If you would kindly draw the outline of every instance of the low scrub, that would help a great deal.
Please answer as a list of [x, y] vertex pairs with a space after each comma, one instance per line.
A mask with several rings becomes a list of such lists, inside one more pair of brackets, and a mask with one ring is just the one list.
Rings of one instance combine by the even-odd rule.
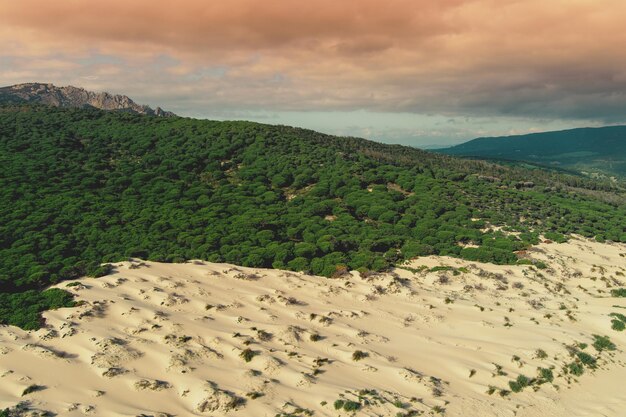
[[626, 316], [622, 314], [618, 313], [611, 313], [609, 316], [614, 318], [611, 321], [611, 328], [616, 331], [624, 331], [626, 328]]
[[538, 383], [549, 383], [553, 382], [554, 378], [554, 377], [552, 369], [546, 368], [540, 368], [538, 369], [539, 379]]
[[246, 362], [250, 362], [254, 357], [258, 355], [258, 352], [256, 352], [251, 349], [247, 348], [240, 353], [240, 357]]
[[616, 350], [616, 345], [612, 342], [611, 342], [609, 337], [607, 336], [593, 335], [594, 339], [593, 346], [598, 352], [607, 351], [612, 351]]
[[355, 361], [358, 361], [363, 359], [369, 356], [369, 354], [360, 350], [356, 350], [352, 355], [352, 359]]
[[347, 400], [339, 399], [334, 402], [334, 406], [335, 410], [342, 410], [350, 412], [351, 411], [358, 411], [363, 406], [358, 402]]
[[584, 373], [584, 369], [583, 365], [577, 362], [572, 362], [566, 366], [566, 370], [571, 374], [575, 376], [580, 376]]
[[626, 297], [626, 288], [620, 288], [618, 289], [612, 289], [611, 292], [611, 296], [614, 297]]
[[521, 392], [521, 391], [532, 383], [532, 380], [524, 375], [520, 375], [513, 381], [509, 381], [509, 386], [511, 390], [511, 391], [516, 393]]

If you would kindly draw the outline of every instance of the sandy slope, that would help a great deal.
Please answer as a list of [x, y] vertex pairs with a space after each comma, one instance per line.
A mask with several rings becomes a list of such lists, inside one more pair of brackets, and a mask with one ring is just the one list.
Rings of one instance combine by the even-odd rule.
[[[62, 416], [223, 415], [263, 417], [299, 415], [332, 416], [352, 414], [334, 409], [335, 399], [357, 400], [361, 389], [363, 407], [355, 415], [372, 416], [428, 415], [443, 412], [448, 416], [615, 416], [626, 415], [625, 360], [626, 332], [611, 330], [609, 312], [626, 313], [626, 298], [610, 298], [609, 289], [626, 285], [626, 246], [575, 240], [567, 244], [542, 244], [527, 255], [545, 261], [551, 268], [540, 270], [526, 266], [505, 267], [472, 263], [444, 257], [421, 258], [391, 273], [362, 277], [356, 274], [330, 279], [282, 271], [253, 269], [208, 263], [166, 264], [134, 262], [119, 263], [114, 274], [98, 279], [82, 279], [79, 285], [68, 287], [84, 305], [46, 313], [47, 327], [31, 333], [10, 327], [0, 328], [0, 409], [24, 401], [32, 409], [49, 410]], [[522, 374], [534, 379], [538, 367], [553, 368], [554, 381], [507, 394], [508, 382]], [[590, 345], [582, 350], [598, 358], [596, 369], [587, 368], [580, 377], [565, 373], [562, 366], [572, 362], [577, 342]], [[593, 334], [608, 335], [618, 350], [599, 353], [592, 347]], [[463, 267], [462, 271], [417, 271], [421, 265]], [[247, 363], [240, 354], [249, 348], [254, 356]], [[364, 358], [355, 362], [353, 355], [356, 350], [366, 353]], [[25, 388], [36, 385], [36, 391], [23, 395]]]

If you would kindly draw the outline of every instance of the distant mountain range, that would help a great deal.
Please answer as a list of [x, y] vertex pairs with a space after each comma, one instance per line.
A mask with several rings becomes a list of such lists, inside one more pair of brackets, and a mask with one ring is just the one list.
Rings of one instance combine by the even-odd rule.
[[437, 152], [457, 156], [463, 156], [504, 161], [522, 161], [545, 166], [555, 167], [585, 172], [592, 175], [597, 174], [616, 175], [626, 178], [626, 126], [612, 126], [597, 128], [582, 128], [523, 135], [500, 137], [488, 137], [478, 138], [465, 143], [448, 148], [433, 150]]
[[0, 102], [8, 103], [25, 102], [62, 107], [71, 107], [75, 108], [92, 107], [104, 110], [123, 111], [146, 115], [169, 117], [176, 115], [157, 106], [154, 110], [148, 106], [138, 104], [125, 95], [115, 95], [105, 92], [98, 93], [72, 86], [58, 87], [52, 84], [36, 83], [24, 83], [0, 88]]

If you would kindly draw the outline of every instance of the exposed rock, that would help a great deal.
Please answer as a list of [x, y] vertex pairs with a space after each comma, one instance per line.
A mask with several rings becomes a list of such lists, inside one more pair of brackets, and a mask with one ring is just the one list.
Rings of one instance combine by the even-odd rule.
[[139, 105], [125, 95], [115, 95], [105, 92], [98, 93], [72, 86], [58, 87], [52, 84], [34, 83], [26, 83], [0, 88], [0, 102], [27, 102], [60, 107], [74, 107], [78, 108], [91, 107], [103, 110], [116, 111], [124, 111], [139, 114], [164, 117], [176, 116], [171, 112], [165, 111], [158, 107], [154, 109], [145, 105]]
[[108, 378], [112, 378], [119, 375], [122, 375], [129, 372], [126, 369], [117, 367], [112, 367], [108, 369], [101, 375]]
[[171, 384], [165, 381], [157, 380], [153, 380], [143, 379], [138, 381], [134, 385], [135, 389], [140, 390], [145, 390], [160, 391], [164, 389], [168, 389], [171, 388]]
[[237, 409], [244, 405], [245, 405], [246, 400], [238, 396], [231, 392], [220, 389], [215, 383], [208, 382], [206, 389], [206, 397], [196, 405], [196, 410], [201, 413], [210, 413], [219, 411], [226, 412]]
[[116, 338], [107, 338], [97, 343], [99, 351], [94, 354], [91, 359], [92, 364], [100, 368], [118, 368], [122, 364], [142, 356], [142, 353], [128, 346], [128, 342], [124, 340]]

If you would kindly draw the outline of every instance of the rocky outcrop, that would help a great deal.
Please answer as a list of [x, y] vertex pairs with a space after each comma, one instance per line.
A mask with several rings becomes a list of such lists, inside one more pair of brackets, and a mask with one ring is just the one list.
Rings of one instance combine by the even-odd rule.
[[175, 114], [171, 112], [165, 111], [158, 107], [155, 110], [148, 106], [138, 104], [128, 97], [123, 95], [115, 95], [105, 92], [98, 93], [85, 90], [85, 89], [72, 86], [58, 87], [52, 84], [32, 83], [26, 83], [0, 88], [0, 101], [11, 102], [19, 102], [23, 101], [59, 107], [92, 107], [104, 110], [115, 111], [125, 111], [140, 114], [165, 117], [174, 116]]

